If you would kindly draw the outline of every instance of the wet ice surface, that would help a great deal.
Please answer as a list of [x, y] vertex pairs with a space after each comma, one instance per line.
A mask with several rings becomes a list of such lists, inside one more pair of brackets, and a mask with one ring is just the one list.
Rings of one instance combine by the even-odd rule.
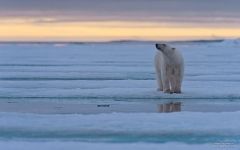
[[[149, 43], [95, 44], [71, 45], [38, 44], [32, 45], [16, 44], [0, 45], [0, 141], [0, 145], [7, 147], [11, 142], [17, 145], [26, 144], [30, 146], [44, 144], [48, 148], [58, 149], [56, 145], [57, 141], [68, 147], [78, 147], [83, 144], [91, 150], [99, 146], [90, 143], [95, 141], [109, 149], [120, 145], [130, 147], [135, 144], [132, 149], [144, 148], [144, 146], [162, 147], [178, 145], [187, 147], [182, 149], [202, 148], [207, 147], [211, 149], [220, 148], [214, 146], [226, 147], [234, 149], [240, 141], [240, 132], [238, 128], [240, 124], [239, 114], [240, 88], [240, 45], [238, 41], [226, 41], [213, 43], [190, 43], [172, 44], [182, 51], [185, 61], [185, 75], [183, 85], [182, 94], [165, 94], [156, 91], [155, 75], [153, 61], [155, 50], [154, 45]], [[176, 112], [174, 113], [160, 113], [158, 112]]]

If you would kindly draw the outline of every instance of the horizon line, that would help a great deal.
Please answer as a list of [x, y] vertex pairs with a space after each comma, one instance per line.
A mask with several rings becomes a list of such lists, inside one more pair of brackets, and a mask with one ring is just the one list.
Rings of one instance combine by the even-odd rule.
[[33, 41], [29, 40], [24, 41], [16, 40], [0, 40], [0, 44], [81, 44], [102, 43], [155, 43], [160, 42], [175, 43], [192, 42], [221, 42], [225, 40], [231, 40], [240, 39], [238, 38], [217, 38], [215, 39], [202, 39], [184, 40], [133, 40], [129, 39], [117, 40], [99, 41], [70, 41], [72, 40], [67, 41], [63, 41], [59, 40], [59, 41], [52, 40], [47, 41], [41, 40], [35, 41], [34, 39]]

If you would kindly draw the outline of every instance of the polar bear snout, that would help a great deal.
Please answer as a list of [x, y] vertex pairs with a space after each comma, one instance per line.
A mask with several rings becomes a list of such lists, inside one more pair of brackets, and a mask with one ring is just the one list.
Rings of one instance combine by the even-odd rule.
[[156, 49], [159, 49], [159, 44], [155, 44]]
[[166, 46], [166, 44], [160, 44], [156, 43], [155, 45], [158, 50], [163, 51], [163, 50]]
[[164, 50], [167, 46], [166, 44], [160, 44], [156, 43], [155, 45], [157, 49], [163, 52]]

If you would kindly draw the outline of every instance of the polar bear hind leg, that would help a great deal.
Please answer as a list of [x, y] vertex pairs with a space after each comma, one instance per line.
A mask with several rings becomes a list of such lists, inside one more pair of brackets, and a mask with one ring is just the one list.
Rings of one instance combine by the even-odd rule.
[[170, 69], [167, 65], [164, 71], [163, 69], [162, 73], [161, 71], [162, 75], [162, 79], [163, 87], [163, 92], [166, 93], [171, 93], [170, 86]]
[[181, 86], [182, 80], [180, 68], [176, 68], [176, 73], [175, 78], [176, 84], [174, 89], [174, 93], [181, 93]]

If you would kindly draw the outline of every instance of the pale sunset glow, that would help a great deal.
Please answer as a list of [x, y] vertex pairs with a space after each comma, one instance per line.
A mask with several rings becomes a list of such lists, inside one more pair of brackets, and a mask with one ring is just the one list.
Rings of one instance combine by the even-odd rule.
[[206, 38], [211, 39], [217, 37], [235, 37], [240, 36], [240, 28], [215, 28], [211, 27], [207, 28], [195, 27], [168, 27], [152, 25], [148, 23], [147, 24], [134, 22], [84, 22], [82, 23], [68, 23], [46, 24], [40, 24], [20, 23], [16, 24], [10, 23], [5, 23], [0, 26], [0, 39], [8, 41], [11, 40], [19, 40], [23, 41], [36, 40], [43, 40], [45, 41], [50, 40], [52, 41], [57, 40], [66, 41], [71, 40], [76, 41], [80, 40], [81, 41], [99, 41], [118, 40], [122, 39], [143, 40], [156, 40], [160, 39], [167, 40], [179, 40], [183, 38], [186, 39], [191, 38], [195, 39], [202, 38]]

